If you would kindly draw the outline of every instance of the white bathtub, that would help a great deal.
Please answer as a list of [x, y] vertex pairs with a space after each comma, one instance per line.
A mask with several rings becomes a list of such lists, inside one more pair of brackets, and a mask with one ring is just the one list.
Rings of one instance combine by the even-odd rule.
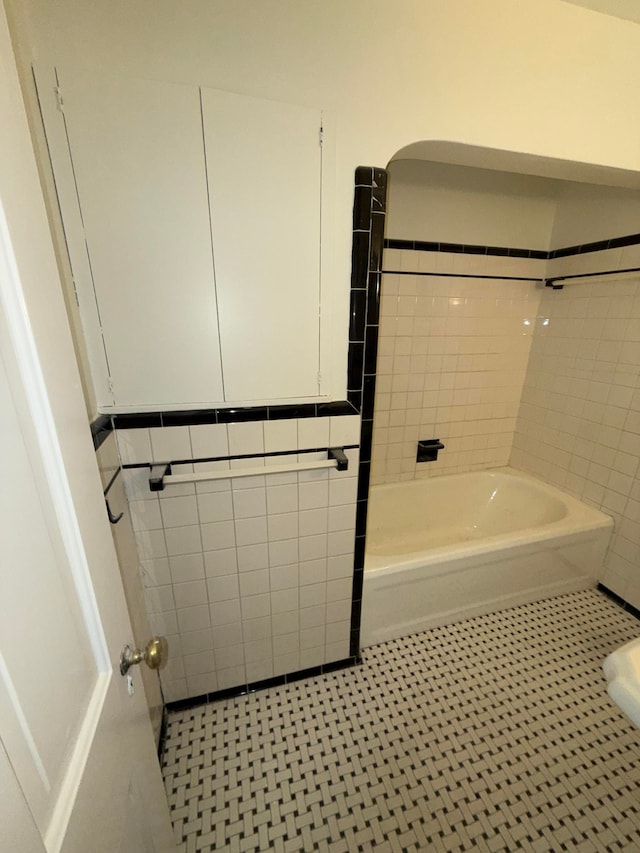
[[436, 626], [595, 585], [613, 528], [613, 519], [564, 493], [514, 469], [504, 468], [371, 487], [369, 502], [362, 613], [362, 643], [364, 647]]

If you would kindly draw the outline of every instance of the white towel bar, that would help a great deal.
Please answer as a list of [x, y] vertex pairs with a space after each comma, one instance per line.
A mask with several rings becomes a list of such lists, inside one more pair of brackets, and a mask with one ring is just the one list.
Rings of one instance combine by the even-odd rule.
[[348, 460], [343, 448], [329, 448], [327, 460], [291, 463], [287, 464], [249, 468], [239, 468], [217, 471], [210, 471], [199, 473], [171, 474], [171, 463], [163, 463], [151, 466], [149, 485], [151, 491], [162, 491], [168, 485], [181, 483], [200, 482], [245, 477], [333, 468], [343, 471], [348, 469]]

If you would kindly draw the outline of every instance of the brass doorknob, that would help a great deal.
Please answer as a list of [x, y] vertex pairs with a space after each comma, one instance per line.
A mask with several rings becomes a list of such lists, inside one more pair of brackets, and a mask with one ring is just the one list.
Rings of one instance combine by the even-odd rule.
[[125, 675], [132, 666], [140, 663], [143, 661], [153, 670], [163, 668], [166, 664], [168, 657], [168, 643], [165, 637], [154, 637], [149, 641], [144, 649], [132, 649], [129, 645], [125, 645], [121, 652], [120, 661], [120, 669], [121, 675]]

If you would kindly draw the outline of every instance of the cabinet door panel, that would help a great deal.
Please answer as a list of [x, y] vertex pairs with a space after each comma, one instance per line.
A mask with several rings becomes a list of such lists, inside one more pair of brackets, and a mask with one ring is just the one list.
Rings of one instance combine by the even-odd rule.
[[61, 85], [70, 148], [116, 406], [174, 406], [220, 402], [223, 398], [218, 331], [199, 88], [135, 79], [88, 81], [74, 75], [62, 76]]
[[225, 391], [226, 401], [256, 401], [318, 396], [320, 271], [321, 181], [320, 111], [208, 89], [202, 89], [203, 116]]

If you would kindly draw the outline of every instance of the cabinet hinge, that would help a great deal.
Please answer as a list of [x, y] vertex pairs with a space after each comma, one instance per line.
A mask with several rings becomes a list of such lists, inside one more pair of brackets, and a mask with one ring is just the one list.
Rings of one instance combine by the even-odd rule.
[[318, 387], [320, 387], [322, 382], [322, 375], [320, 371], [317, 374], [317, 381]]
[[59, 86], [54, 86], [54, 90], [56, 98], [57, 108], [60, 112], [64, 113], [64, 104], [61, 90]]
[[323, 140], [324, 130], [321, 124], [319, 131], [319, 144], [322, 148], [323, 142]]
[[108, 384], [109, 390], [113, 397], [114, 393], [114, 385], [111, 376], [108, 376]]

